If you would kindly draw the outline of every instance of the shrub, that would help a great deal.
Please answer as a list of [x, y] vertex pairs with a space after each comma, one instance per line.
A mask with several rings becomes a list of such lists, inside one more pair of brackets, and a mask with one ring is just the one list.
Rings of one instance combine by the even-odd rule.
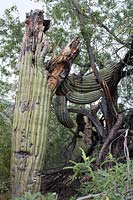
[[[78, 195], [79, 196], [84, 196], [88, 195], [93, 197], [92, 198], [88, 198], [86, 199], [106, 200], [104, 199], [113, 200], [120, 200], [118, 199], [124, 200], [128, 194], [130, 197], [129, 191], [133, 192], [131, 188], [132, 174], [129, 174], [129, 172], [127, 169], [127, 163], [123, 164], [122, 163], [118, 163], [117, 160], [114, 159], [110, 153], [107, 159], [102, 165], [104, 165], [106, 161], [107, 162], [113, 162], [115, 165], [112, 167], [107, 169], [103, 169], [101, 168], [95, 171], [94, 171], [92, 167], [92, 163], [94, 160], [87, 157], [86, 156], [83, 150], [81, 149], [82, 153], [82, 157], [84, 161], [85, 162], [79, 163], [77, 163], [73, 162], [74, 166], [68, 168], [73, 168], [74, 174], [71, 179], [80, 178], [81, 184], [80, 188], [76, 197], [72, 197], [71, 200], [76, 200]], [[133, 161], [130, 161], [129, 165], [131, 169], [132, 167], [133, 169]], [[128, 187], [128, 192], [127, 189], [127, 185]]]

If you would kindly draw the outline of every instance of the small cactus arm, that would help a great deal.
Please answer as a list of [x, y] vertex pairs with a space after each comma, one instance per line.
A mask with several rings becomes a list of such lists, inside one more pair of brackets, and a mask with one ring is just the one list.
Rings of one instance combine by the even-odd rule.
[[60, 122], [62, 124], [66, 127], [69, 128], [73, 128], [74, 126], [74, 124], [71, 118], [70, 119], [70, 115], [67, 109], [67, 102], [65, 96], [63, 96], [55, 95], [53, 99], [53, 104], [55, 113], [57, 118]]

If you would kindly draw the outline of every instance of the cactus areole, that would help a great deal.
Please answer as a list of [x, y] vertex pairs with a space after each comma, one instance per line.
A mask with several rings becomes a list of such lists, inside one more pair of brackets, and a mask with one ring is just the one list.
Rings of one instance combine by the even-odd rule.
[[46, 67], [44, 63], [45, 57], [49, 46], [45, 34], [49, 27], [50, 21], [43, 18], [43, 11], [39, 10], [35, 10], [26, 15], [25, 28], [25, 32], [22, 45], [20, 56], [18, 61], [18, 65], [20, 72], [19, 79], [19, 83], [14, 113], [12, 143], [11, 175], [11, 182], [12, 198], [17, 197], [29, 191], [36, 192], [40, 190], [41, 177], [41, 173], [45, 157], [46, 144], [47, 136], [47, 128], [49, 116], [51, 101], [51, 97], [54, 93], [56, 89], [69, 73], [71, 64], [74, 59], [78, 54], [79, 50], [79, 42], [78, 37], [74, 40], [64, 49], [60, 55], [55, 58], [50, 60]]

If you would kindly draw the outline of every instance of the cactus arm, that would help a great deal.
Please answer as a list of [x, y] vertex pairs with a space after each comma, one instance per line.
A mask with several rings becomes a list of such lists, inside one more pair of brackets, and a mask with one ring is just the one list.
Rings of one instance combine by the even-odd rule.
[[[99, 82], [98, 84], [95, 76], [93, 73], [88, 74], [90, 75], [84, 76], [82, 81], [72, 76], [68, 76], [65, 80], [60, 87], [61, 92], [64, 94], [65, 94], [70, 91], [73, 91], [82, 93], [86, 93], [91, 92], [97, 90], [99, 90], [101, 88]], [[113, 66], [107, 67], [100, 70], [99, 71], [99, 72], [104, 80], [108, 83], [109, 82], [110, 82], [114, 72], [116, 68], [116, 67], [114, 64]]]

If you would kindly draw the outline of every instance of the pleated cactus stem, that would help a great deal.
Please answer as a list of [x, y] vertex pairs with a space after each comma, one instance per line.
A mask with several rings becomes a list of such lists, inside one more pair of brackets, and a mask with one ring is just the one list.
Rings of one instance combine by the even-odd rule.
[[51, 90], [48, 84], [47, 80], [47, 76], [44, 64], [44, 59], [47, 52], [48, 47], [48, 43], [45, 37], [45, 32], [49, 26], [49, 20], [43, 20], [43, 11], [35, 10], [34, 12], [32, 11], [26, 16], [25, 29], [25, 34], [23, 40], [21, 52], [18, 64], [20, 71], [19, 85], [17, 94], [15, 107], [13, 124], [12, 145], [11, 173], [11, 185], [12, 199], [21, 195], [28, 191], [33, 192], [37, 192], [40, 190], [41, 176], [41, 171], [43, 166], [45, 155], [47, 132], [47, 126], [49, 117], [51, 98]]

